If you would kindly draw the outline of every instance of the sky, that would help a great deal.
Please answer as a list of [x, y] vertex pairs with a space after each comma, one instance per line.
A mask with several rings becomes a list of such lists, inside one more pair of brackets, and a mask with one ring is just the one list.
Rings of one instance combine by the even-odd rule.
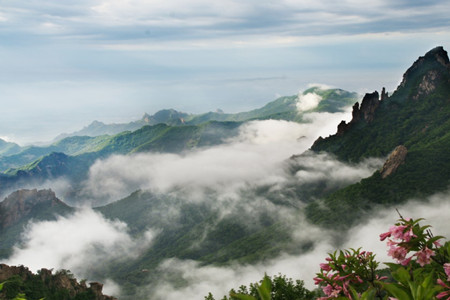
[[2, 117], [0, 121], [0, 138], [24, 144], [39, 141], [49, 141], [61, 133], [76, 131], [96, 120], [111, 123], [127, 122], [141, 118], [145, 112], [152, 114], [161, 109], [170, 108], [191, 113], [198, 113], [222, 109], [226, 112], [239, 112], [259, 107], [279, 96], [296, 94], [312, 83], [326, 84], [363, 94], [386, 87], [388, 91], [394, 90], [401, 80], [402, 74], [418, 57], [437, 45], [450, 49], [450, 0], [376, 0], [372, 1], [350, 0], [280, 0], [276, 1], [248, 0], [146, 0], [69, 0], [65, 1], [35, 0], [0, 0], [0, 99], [2, 106]]

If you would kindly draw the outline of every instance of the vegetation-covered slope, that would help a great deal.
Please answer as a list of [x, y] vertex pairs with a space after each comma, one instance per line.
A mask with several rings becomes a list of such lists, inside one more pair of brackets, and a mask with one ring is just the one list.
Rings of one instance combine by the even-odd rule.
[[[219, 144], [225, 140], [237, 135], [240, 123], [232, 122], [209, 122], [195, 126], [170, 126], [163, 124], [151, 126], [146, 126], [134, 132], [124, 132], [119, 135], [94, 138], [84, 137], [69, 137], [69, 141], [76, 139], [85, 139], [90, 142], [84, 145], [91, 150], [77, 155], [68, 155], [58, 152], [53, 152], [19, 168], [9, 169], [0, 176], [0, 190], [17, 187], [28, 182], [39, 183], [49, 179], [53, 179], [61, 177], [71, 180], [74, 185], [86, 178], [90, 166], [98, 159], [107, 157], [112, 154], [127, 154], [146, 151], [177, 153], [194, 148]], [[57, 144], [65, 143], [65, 147], [74, 150], [80, 149], [63, 139]]]
[[0, 202], [0, 257], [5, 257], [10, 253], [12, 246], [18, 242], [24, 228], [30, 220], [53, 220], [58, 216], [63, 216], [75, 210], [58, 199], [53, 191], [49, 190], [20, 190], [13, 193]]
[[[394, 174], [385, 177], [379, 172], [368, 178], [328, 196], [323, 203], [317, 202], [310, 205], [307, 210], [310, 219], [319, 223], [332, 226], [337, 224], [346, 225], [364, 215], [375, 205], [396, 204], [413, 197], [420, 198], [447, 189], [450, 184], [450, 158], [449, 154], [450, 140], [450, 65], [447, 53], [442, 47], [437, 47], [418, 59], [405, 74], [402, 82], [393, 95], [378, 102], [374, 94], [367, 94], [360, 107], [354, 106], [353, 119], [349, 124], [340, 123], [337, 134], [324, 139], [317, 140], [311, 149], [315, 151], [328, 151], [343, 160], [356, 162], [366, 157], [386, 156], [398, 146], [403, 145], [407, 150], [407, 155]], [[342, 215], [346, 216], [344, 221]]]

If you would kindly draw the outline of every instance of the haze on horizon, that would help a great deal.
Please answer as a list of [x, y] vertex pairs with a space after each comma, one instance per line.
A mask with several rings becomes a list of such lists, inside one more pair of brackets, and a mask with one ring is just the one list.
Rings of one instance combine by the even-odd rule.
[[322, 83], [361, 93], [370, 92], [385, 86], [390, 91], [394, 90], [400, 81], [403, 73], [416, 58], [437, 45], [450, 49], [450, 6], [448, 1], [393, 1], [381, 0], [373, 1], [347, 0], [336, 3], [330, 0], [306, 1], [281, 0], [274, 2], [223, 0], [219, 1], [193, 0], [187, 1], [173, 0], [139, 1], [135, 0], [29, 1], [19, 0], [0, 4], [0, 87], [3, 115], [0, 122], [0, 137], [21, 143], [50, 140], [60, 133], [78, 130], [94, 120], [106, 122], [127, 122], [138, 119], [146, 112], [151, 114], [161, 109], [170, 108], [192, 113], [206, 112], [220, 108], [227, 112], [243, 111], [259, 107], [281, 95], [292, 95], [307, 87], [309, 83]]

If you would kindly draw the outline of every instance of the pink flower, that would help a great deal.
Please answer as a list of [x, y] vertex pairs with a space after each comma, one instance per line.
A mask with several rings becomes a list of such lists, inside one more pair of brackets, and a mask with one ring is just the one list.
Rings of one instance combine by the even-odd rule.
[[316, 285], [317, 285], [324, 281], [322, 278], [316, 277], [314, 278], [313, 278], [315, 286]]
[[437, 299], [441, 299], [445, 297], [448, 297], [445, 299], [450, 299], [450, 287], [444, 283], [441, 279], [437, 279], [437, 283], [446, 289], [448, 290], [440, 293], [436, 296]]
[[408, 258], [403, 259], [405, 260], [400, 261], [401, 265], [405, 266], [409, 264], [412, 258], [412, 256]]
[[437, 247], [441, 247], [442, 245], [439, 240], [435, 241], [432, 243]]
[[388, 237], [392, 236], [391, 235], [391, 232], [390, 231], [380, 234], [380, 240], [383, 241]]
[[329, 264], [325, 263], [321, 263], [320, 266], [321, 269], [328, 272], [329, 271], [331, 271], [331, 266]]
[[391, 226], [390, 229], [391, 234], [394, 238], [399, 239], [403, 239], [404, 231], [407, 227], [408, 226], [403, 225], [399, 225], [397, 226]]
[[421, 267], [422, 267], [430, 263], [431, 261], [431, 256], [433, 256], [436, 254], [432, 250], [426, 247], [425, 248], [415, 254], [417, 257], [417, 261]]
[[399, 247], [393, 246], [391, 246], [388, 252], [388, 255], [395, 259], [399, 261], [403, 261], [405, 258], [407, 254], [407, 250], [405, 248], [398, 246]]
[[329, 297], [333, 297], [337, 298], [340, 292], [340, 287], [338, 286], [335, 288], [329, 284], [326, 286], [322, 287], [323, 292]]
[[413, 234], [412, 228], [409, 229], [409, 230], [404, 233], [402, 239], [407, 242], [409, 242], [410, 241], [412, 237], [417, 237], [417, 236]]
[[450, 281], [450, 263], [446, 263], [442, 266], [444, 267], [445, 274], [448, 276], [447, 281]]
[[392, 241], [390, 238], [387, 242], [387, 246], [389, 246], [389, 247], [397, 245], [399, 243]]

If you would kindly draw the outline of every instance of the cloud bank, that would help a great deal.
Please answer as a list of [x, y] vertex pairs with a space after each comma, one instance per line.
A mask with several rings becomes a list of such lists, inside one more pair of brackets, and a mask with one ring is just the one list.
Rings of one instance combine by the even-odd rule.
[[[324, 262], [329, 253], [339, 249], [357, 248], [361, 247], [365, 250], [373, 251], [376, 255], [376, 260], [380, 262], [392, 262], [391, 258], [387, 256], [387, 248], [386, 243], [379, 240], [379, 235], [389, 229], [399, 218], [394, 208], [374, 211], [373, 217], [363, 224], [355, 227], [342, 236], [340, 243], [336, 244], [335, 233], [318, 228], [310, 224], [300, 222], [297, 230], [304, 238], [315, 239], [316, 243], [313, 249], [300, 255], [282, 255], [260, 264], [250, 265], [237, 265], [224, 267], [208, 266], [201, 266], [197, 262], [172, 259], [166, 261], [158, 267], [161, 274], [178, 273], [187, 283], [185, 287], [176, 287], [163, 277], [156, 287], [152, 287], [153, 293], [150, 299], [178, 299], [182, 295], [190, 300], [205, 296], [210, 292], [218, 299], [227, 294], [231, 288], [237, 288], [241, 285], [260, 281], [265, 273], [271, 276], [281, 273], [289, 278], [304, 280], [306, 287], [314, 290], [313, 278], [319, 270], [319, 264]], [[398, 208], [404, 217], [419, 218], [426, 218], [420, 223], [432, 225], [431, 229], [434, 234], [450, 237], [450, 229], [448, 225], [448, 212], [450, 208], [450, 191], [434, 195], [422, 201], [412, 200]], [[385, 267], [380, 263], [380, 268]]]
[[[14, 247], [12, 255], [4, 263], [12, 265], [24, 265], [34, 272], [42, 268], [55, 269], [68, 269], [79, 278], [87, 278], [91, 280], [98, 275], [100, 270], [112, 262], [131, 260], [148, 248], [158, 232], [157, 230], [149, 230], [145, 232], [138, 238], [134, 238], [129, 235], [127, 226], [124, 222], [106, 220], [103, 216], [88, 208], [84, 208], [67, 217], [60, 217], [55, 221], [46, 221], [30, 223], [23, 233], [21, 244]], [[105, 292], [112, 291], [117, 293], [116, 285], [111, 281], [104, 278], [96, 278], [106, 280]]]
[[[60, 218], [56, 221], [31, 223], [24, 234], [22, 244], [17, 246], [8, 262], [24, 264], [36, 269], [43, 267], [71, 269], [79, 278], [87, 278], [101, 270], [101, 265], [120, 260], [133, 260], [138, 254], [152, 246], [152, 240], [163, 231], [163, 227], [177, 222], [180, 215], [181, 203], [208, 204], [210, 209], [219, 212], [217, 222], [207, 227], [197, 241], [192, 241], [192, 247], [201, 247], [203, 240], [222, 218], [232, 217], [249, 226], [257, 226], [258, 215], [268, 214], [275, 220], [289, 224], [293, 244], [300, 247], [306, 243], [312, 244], [312, 249], [294, 254], [283, 253], [264, 262], [251, 265], [203, 266], [196, 261], [174, 258], [163, 261], [155, 271], [159, 280], [146, 287], [142, 287], [140, 298], [157, 299], [201, 298], [211, 292], [217, 297], [224, 295], [232, 288], [260, 280], [264, 274], [274, 275], [281, 273], [293, 278], [304, 280], [308, 288], [314, 288], [312, 279], [326, 256], [337, 248], [361, 247], [376, 252], [379, 261], [389, 261], [384, 243], [378, 242], [378, 235], [386, 230], [398, 217], [393, 209], [374, 211], [373, 217], [364, 224], [354, 228], [346, 234], [327, 231], [307, 223], [299, 211], [308, 191], [318, 186], [322, 189], [335, 189], [371, 175], [383, 162], [379, 159], [370, 159], [355, 165], [339, 162], [329, 155], [304, 152], [319, 135], [325, 136], [334, 132], [338, 122], [349, 114], [314, 114], [307, 114], [310, 123], [302, 124], [271, 120], [250, 122], [242, 127], [239, 136], [230, 140], [226, 144], [177, 155], [148, 153], [128, 156], [115, 156], [97, 162], [91, 169], [90, 176], [84, 187], [85, 196], [95, 204], [106, 203], [118, 199], [139, 188], [161, 194], [175, 194], [177, 201], [162, 201], [161, 206], [154, 207], [155, 218], [164, 211], [158, 218], [168, 221], [159, 223], [160, 227], [149, 224], [147, 233], [141, 238], [130, 237], [126, 224], [116, 221], [109, 221], [89, 209], [82, 210], [70, 217]], [[450, 231], [446, 224], [450, 193], [443, 193], [429, 198], [426, 202], [411, 201], [398, 208], [405, 217], [425, 217], [437, 234], [450, 236]], [[121, 289], [113, 281], [106, 281], [114, 294]], [[174, 274], [187, 284], [181, 286], [172, 282]], [[266, 188], [263, 194], [256, 192], [262, 187]], [[291, 157], [295, 152], [304, 154]]]
[[315, 93], [306, 93], [308, 94], [299, 93], [298, 95], [298, 99], [296, 105], [297, 108], [299, 112], [307, 111], [316, 108], [322, 99], [323, 98], [319, 95]]
[[[232, 193], [249, 186], [274, 185], [280, 185], [287, 182], [289, 176], [286, 169], [287, 159], [294, 154], [303, 153], [319, 135], [326, 136], [336, 130], [336, 125], [340, 120], [349, 118], [349, 112], [332, 114], [326, 113], [313, 113], [305, 115], [305, 120], [310, 123], [300, 124], [292, 122], [271, 120], [261, 121], [252, 121], [241, 126], [239, 136], [230, 140], [225, 144], [182, 154], [162, 154], [148, 153], [125, 156], [113, 156], [105, 160], [99, 160], [91, 167], [88, 179], [85, 183], [82, 193], [86, 199], [90, 199], [97, 205], [116, 200], [126, 196], [137, 189], [150, 190], [156, 193], [165, 193], [177, 189], [187, 193], [202, 193], [213, 190], [219, 193]], [[302, 178], [300, 173], [297, 178]]]

